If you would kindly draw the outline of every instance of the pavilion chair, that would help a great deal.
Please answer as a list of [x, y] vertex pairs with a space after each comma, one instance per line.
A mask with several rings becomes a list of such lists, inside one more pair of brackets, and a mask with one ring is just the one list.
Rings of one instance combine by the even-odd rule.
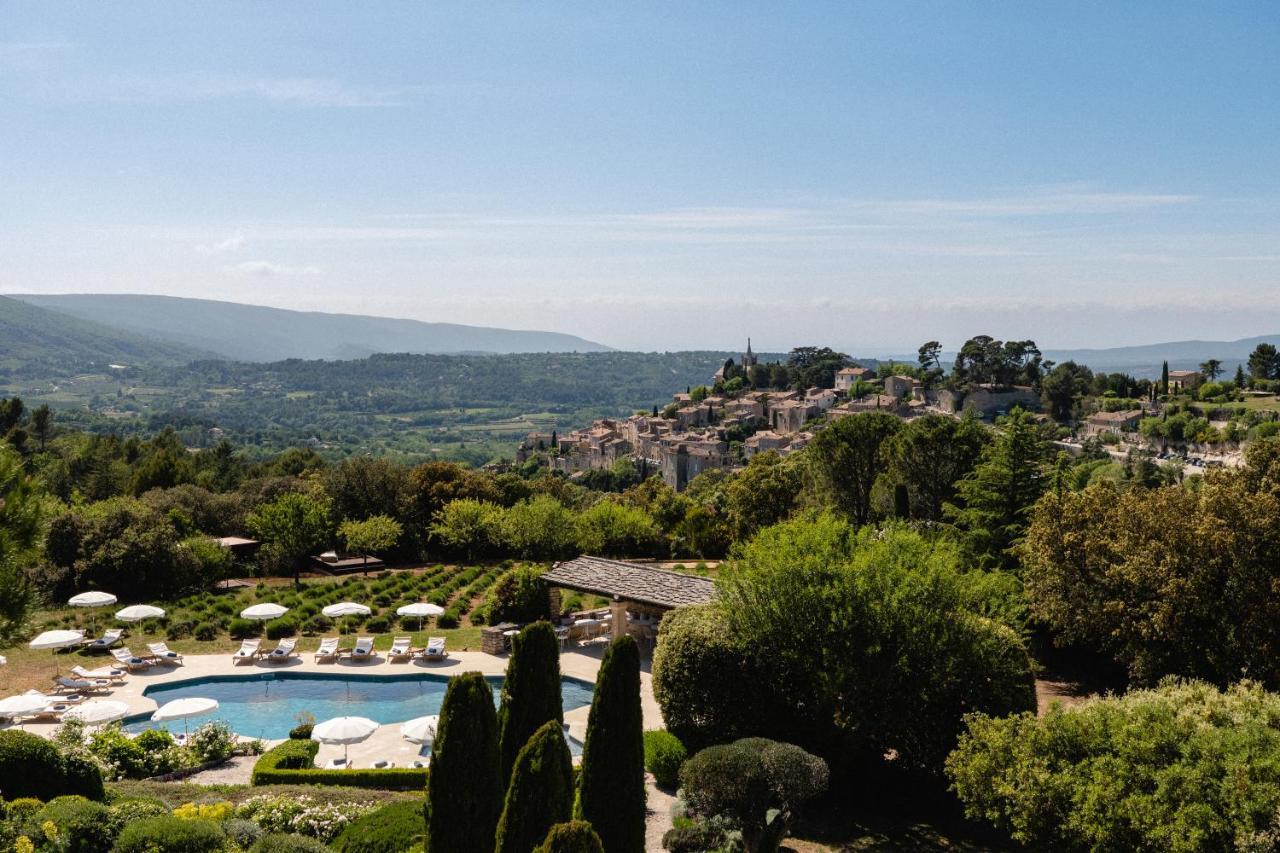
[[87, 651], [101, 651], [108, 650], [122, 639], [125, 629], [113, 628], [104, 631], [103, 635], [96, 639], [85, 641], [84, 646]]
[[445, 638], [441, 637], [430, 637], [426, 647], [421, 654], [422, 659], [427, 660], [443, 660], [448, 658], [449, 654], [445, 647]]
[[127, 677], [126, 671], [122, 669], [107, 667], [90, 670], [78, 664], [71, 668], [71, 673], [78, 678], [92, 680], [105, 679], [117, 684], [123, 684]]
[[155, 643], [149, 643], [148, 648], [151, 653], [149, 657], [158, 663], [164, 663], [182, 665], [183, 661], [182, 655], [168, 649], [167, 645], [164, 641]]
[[322, 639], [319, 647], [315, 653], [315, 662], [327, 661], [332, 662], [336, 660], [339, 654], [339, 648], [340, 638], [334, 637]]
[[98, 694], [109, 693], [111, 689], [111, 684], [107, 679], [97, 680], [76, 679], [65, 676], [56, 676], [54, 680], [56, 684], [55, 692], [77, 694]]
[[154, 666], [154, 662], [134, 655], [128, 647], [120, 647], [122, 648], [109, 650], [113, 657], [129, 671], [144, 670]]
[[378, 656], [376, 652], [373, 648], [374, 637], [359, 637], [355, 645], [350, 654], [351, 660], [369, 660]]
[[281, 639], [278, 643], [277, 647], [267, 654], [262, 655], [262, 659], [273, 663], [277, 663], [286, 661], [292, 657], [297, 657], [296, 647], [298, 639], [291, 637]]
[[405, 662], [411, 660], [413, 653], [411, 646], [411, 637], [403, 636], [399, 637], [395, 637], [392, 645], [387, 654], [389, 662]]
[[242, 645], [232, 656], [233, 665], [238, 665], [245, 661], [253, 662], [259, 656], [261, 640], [255, 638], [242, 641]]

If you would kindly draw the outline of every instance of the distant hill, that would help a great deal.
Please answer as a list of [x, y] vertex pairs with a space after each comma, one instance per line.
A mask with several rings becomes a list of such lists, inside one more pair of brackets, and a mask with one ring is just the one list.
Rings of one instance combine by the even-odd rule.
[[1271, 343], [1280, 347], [1280, 335], [1267, 335], [1230, 341], [1211, 341], [1191, 340], [1145, 345], [1098, 349], [1046, 350], [1043, 356], [1058, 363], [1070, 360], [1085, 364], [1095, 372], [1125, 372], [1140, 377], [1154, 377], [1159, 375], [1162, 363], [1167, 360], [1171, 369], [1197, 369], [1201, 363], [1212, 358], [1220, 360], [1228, 373], [1234, 372], [1236, 365], [1247, 361], [1249, 355], [1259, 343]]
[[98, 371], [110, 364], [132, 367], [141, 364], [157, 366], [185, 364], [193, 360], [211, 358], [210, 352], [179, 344], [161, 341], [43, 308], [12, 298], [0, 297], [0, 374], [19, 377], [71, 372]]
[[572, 335], [354, 315], [295, 311], [219, 301], [148, 295], [67, 294], [63, 295], [13, 295], [22, 302], [151, 338], [207, 351], [233, 360], [265, 362], [293, 359], [356, 359], [379, 353], [449, 354], [458, 353], [605, 352], [611, 348]]

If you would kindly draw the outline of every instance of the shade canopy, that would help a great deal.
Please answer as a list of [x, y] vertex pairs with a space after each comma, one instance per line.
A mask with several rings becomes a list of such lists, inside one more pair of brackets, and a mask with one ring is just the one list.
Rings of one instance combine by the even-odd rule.
[[159, 618], [164, 616], [166, 611], [161, 608], [149, 605], [131, 605], [120, 610], [115, 613], [115, 618], [121, 621], [130, 622], [136, 622], [152, 618]]
[[9, 697], [0, 701], [0, 716], [17, 716], [35, 713], [42, 710], [56, 701], [56, 697], [49, 696], [32, 690], [31, 692]]
[[68, 601], [69, 605], [75, 607], [98, 607], [110, 605], [117, 602], [117, 596], [103, 591], [88, 591], [72, 596]]
[[310, 738], [321, 743], [345, 745], [364, 741], [379, 728], [379, 723], [367, 718], [351, 716], [329, 719], [314, 726]]
[[442, 615], [445, 611], [444, 607], [428, 602], [418, 602], [403, 606], [397, 609], [397, 614], [401, 616], [422, 617], [429, 617]]
[[215, 699], [196, 697], [190, 697], [171, 701], [160, 707], [151, 717], [152, 721], [161, 722], [170, 720], [183, 719], [210, 713], [218, 709], [219, 704]]
[[275, 603], [259, 603], [246, 608], [239, 613], [242, 618], [253, 620], [269, 620], [279, 618], [289, 611], [289, 608]]
[[432, 743], [436, 735], [440, 715], [429, 715], [409, 720], [401, 726], [401, 733], [404, 738], [410, 741], [421, 744]]
[[352, 616], [365, 616], [370, 614], [371, 610], [368, 606], [352, 602], [340, 602], [323, 607], [322, 612], [324, 616], [331, 618], [338, 618]]
[[41, 634], [29, 642], [29, 649], [57, 649], [79, 644], [83, 641], [84, 635], [82, 631], [68, 630], [51, 630]]
[[99, 725], [122, 719], [129, 714], [129, 706], [122, 701], [98, 699], [89, 701], [69, 709], [63, 715], [64, 719], [70, 718], [78, 720], [87, 725]]

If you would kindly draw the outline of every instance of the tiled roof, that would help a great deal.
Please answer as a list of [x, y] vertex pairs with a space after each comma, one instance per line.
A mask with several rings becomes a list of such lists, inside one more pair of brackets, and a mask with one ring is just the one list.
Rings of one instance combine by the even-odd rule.
[[714, 583], [709, 579], [637, 564], [584, 555], [572, 560], [560, 563], [542, 576], [549, 584], [608, 597], [670, 608], [707, 603], [714, 597]]

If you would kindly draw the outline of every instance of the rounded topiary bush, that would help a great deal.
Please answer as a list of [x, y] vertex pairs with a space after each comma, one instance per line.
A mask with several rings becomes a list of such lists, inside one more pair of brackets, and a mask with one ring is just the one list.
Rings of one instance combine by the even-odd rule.
[[605, 853], [599, 837], [589, 822], [579, 820], [556, 825], [552, 827], [542, 845], [534, 853]]
[[34, 822], [40, 825], [51, 821], [57, 829], [60, 842], [63, 846], [59, 848], [70, 853], [108, 853], [123, 825], [121, 821], [104, 805], [78, 796], [65, 796], [52, 799], [35, 815]]
[[679, 783], [679, 771], [687, 756], [687, 751], [681, 741], [674, 735], [664, 730], [649, 730], [644, 733], [644, 759], [645, 767], [654, 777], [659, 786], [668, 789], [675, 789]]
[[331, 848], [316, 839], [296, 834], [273, 833], [262, 836], [250, 849], [250, 853], [332, 853]]
[[146, 819], [126, 826], [120, 834], [111, 853], [218, 853], [224, 849], [227, 839], [219, 825], [207, 820], [186, 820], [171, 816]]
[[291, 618], [283, 617], [267, 621], [265, 628], [265, 632], [268, 639], [277, 640], [287, 637], [293, 637], [297, 632], [297, 625]]
[[420, 842], [426, 831], [423, 807], [419, 801], [402, 801], [385, 806], [360, 818], [348, 825], [332, 846], [342, 853], [404, 853]]
[[106, 798], [101, 769], [98, 764], [88, 757], [76, 754], [64, 755], [62, 761], [64, 793], [82, 796], [91, 800], [100, 801]]
[[[96, 799], [102, 799], [102, 786], [100, 774], [94, 775], [96, 768], [90, 770], [78, 761], [69, 767], [50, 741], [33, 734], [19, 730], [0, 731], [0, 797], [9, 800], [30, 797], [43, 801], [68, 793], [77, 793]], [[73, 770], [73, 779], [67, 779], [67, 769]]]

